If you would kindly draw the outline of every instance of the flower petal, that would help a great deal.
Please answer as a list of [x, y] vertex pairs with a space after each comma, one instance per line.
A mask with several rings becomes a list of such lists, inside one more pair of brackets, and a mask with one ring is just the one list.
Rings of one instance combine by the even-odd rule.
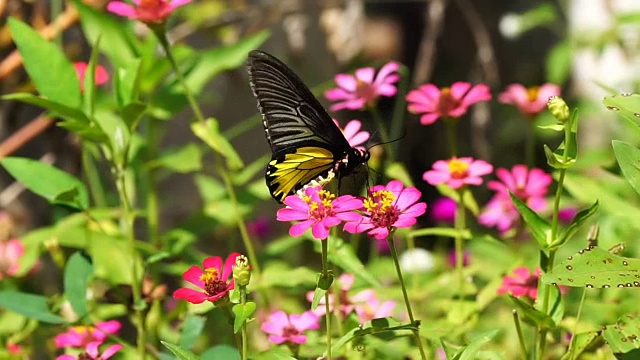
[[208, 295], [202, 292], [197, 291], [189, 288], [178, 288], [173, 294], [174, 299], [183, 299], [194, 304], [199, 304], [203, 302], [208, 299]]

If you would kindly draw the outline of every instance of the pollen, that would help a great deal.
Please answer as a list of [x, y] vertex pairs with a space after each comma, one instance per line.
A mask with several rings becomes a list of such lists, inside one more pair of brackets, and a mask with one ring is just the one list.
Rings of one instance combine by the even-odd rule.
[[456, 158], [452, 158], [454, 159], [449, 160], [448, 165], [450, 173], [452, 177], [458, 179], [463, 178], [467, 176], [467, 171], [469, 167], [469, 164]]
[[203, 273], [200, 277], [199, 279], [204, 282], [206, 283], [210, 283], [218, 279], [218, 270], [215, 268], [206, 268]]

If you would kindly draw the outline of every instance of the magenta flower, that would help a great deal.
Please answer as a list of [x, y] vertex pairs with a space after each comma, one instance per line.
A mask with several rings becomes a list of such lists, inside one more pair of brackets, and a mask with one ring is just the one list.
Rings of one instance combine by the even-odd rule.
[[560, 95], [560, 89], [556, 84], [546, 83], [539, 87], [537, 86], [526, 88], [520, 84], [510, 84], [505, 91], [500, 94], [498, 99], [501, 103], [514, 105], [524, 114], [532, 116], [538, 114], [547, 108], [547, 103], [550, 97]]
[[559, 210], [558, 214], [558, 218], [561, 222], [566, 223], [570, 223], [574, 219], [578, 212], [577, 208], [572, 206], [570, 206]]
[[478, 185], [482, 184], [482, 176], [489, 174], [493, 171], [493, 166], [482, 160], [475, 160], [470, 157], [463, 157], [461, 158], [453, 157], [447, 161], [443, 160], [436, 161], [433, 165], [433, 170], [426, 171], [423, 175], [423, 179], [427, 182], [432, 185], [446, 184], [454, 189], [460, 188], [467, 184], [472, 185]]
[[191, 2], [191, 0], [132, 0], [135, 6], [122, 1], [111, 1], [107, 6], [107, 10], [112, 13], [131, 19], [136, 19], [148, 24], [157, 24], [164, 23], [176, 8]]
[[248, 232], [259, 239], [264, 239], [268, 237], [272, 231], [272, 223], [268, 217], [264, 215], [258, 215], [256, 218], [248, 222], [246, 226]]
[[510, 191], [529, 206], [533, 211], [542, 211], [546, 208], [547, 200], [543, 197], [547, 194], [549, 185], [552, 183], [552, 176], [540, 168], [529, 169], [524, 165], [515, 165], [511, 171], [502, 167], [495, 172], [500, 181], [489, 181], [487, 186], [502, 196], [509, 198], [508, 192]]
[[[359, 292], [352, 296], [349, 293], [355, 280], [355, 276], [344, 272], [338, 279], [338, 283], [340, 291], [338, 295], [339, 301], [339, 307], [336, 315], [342, 319], [346, 318], [346, 316], [355, 311], [358, 306], [365, 304], [375, 299], [375, 292], [371, 289], [366, 289]], [[317, 307], [313, 310], [314, 314], [320, 317], [324, 316], [326, 314], [325, 297], [322, 297], [319, 302]], [[329, 308], [330, 312], [334, 312], [336, 299], [331, 289], [329, 291]], [[314, 291], [309, 291], [306, 295], [307, 301], [312, 302], [314, 297]]]
[[344, 109], [359, 110], [374, 105], [380, 96], [390, 97], [395, 95], [397, 91], [395, 84], [399, 79], [399, 75], [395, 73], [399, 68], [399, 64], [395, 62], [390, 62], [383, 66], [376, 75], [373, 67], [360, 68], [355, 71], [355, 75], [345, 74], [337, 74], [334, 79], [338, 87], [325, 91], [325, 97], [330, 101], [338, 101], [330, 107], [330, 111], [336, 111]]
[[471, 83], [463, 82], [455, 82], [451, 87], [447, 87], [440, 89], [432, 84], [423, 85], [417, 89], [410, 91], [405, 98], [409, 102], [408, 109], [411, 113], [418, 114], [422, 114], [420, 121], [422, 125], [429, 125], [435, 122], [438, 118], [443, 117], [458, 118], [465, 114], [470, 106], [478, 102], [491, 100], [491, 96], [488, 86], [482, 84], [478, 84], [472, 87]]
[[20, 261], [25, 252], [25, 247], [20, 239], [11, 239], [4, 241], [0, 241], [0, 280], [2, 280], [5, 276], [12, 277], [16, 276], [20, 268]]
[[66, 332], [56, 335], [54, 339], [55, 346], [58, 348], [71, 347], [86, 347], [88, 344], [93, 343], [102, 344], [109, 334], [117, 334], [121, 328], [121, 323], [116, 320], [108, 320], [110, 321], [99, 322], [94, 325], [96, 326], [76, 326], [71, 328]]
[[289, 234], [294, 237], [300, 236], [311, 227], [313, 237], [317, 239], [326, 239], [329, 235], [329, 228], [337, 225], [344, 221], [353, 221], [361, 216], [353, 211], [362, 207], [362, 200], [346, 194], [335, 199], [335, 195], [319, 187], [309, 187], [305, 189], [305, 195], [301, 198], [296, 195], [290, 195], [285, 198], [284, 203], [288, 207], [277, 210], [277, 221], [301, 221], [291, 226]]
[[306, 343], [307, 337], [304, 333], [308, 330], [319, 329], [319, 317], [311, 311], [307, 311], [299, 315], [294, 314], [288, 315], [282, 311], [277, 311], [270, 314], [268, 321], [263, 323], [260, 329], [269, 335], [268, 340], [276, 344], [280, 344], [287, 342], [298, 344]]
[[533, 300], [537, 299], [538, 289], [538, 280], [540, 276], [540, 270], [538, 267], [532, 274], [527, 267], [519, 267], [513, 270], [513, 276], [504, 276], [501, 287], [497, 291], [498, 295], [510, 294], [517, 298], [526, 296]]
[[[457, 257], [456, 259], [456, 254], [455, 250], [451, 250], [448, 254], [447, 261], [448, 259], [448, 264], [452, 267], [456, 267]], [[470, 262], [470, 256], [469, 252], [465, 250], [463, 253], [463, 267], [469, 266]]]
[[[80, 87], [81, 90], [84, 90], [84, 82], [85, 76], [88, 66], [87, 62], [74, 62], [73, 65], [75, 69], [77, 75], [79, 79]], [[107, 71], [103, 66], [98, 64], [95, 70], [94, 81], [96, 85], [101, 85], [105, 83], [109, 80], [109, 75]]]
[[366, 149], [364, 147], [360, 146], [366, 142], [370, 137], [370, 133], [366, 131], [360, 131], [362, 125], [361, 121], [355, 119], [348, 122], [344, 129], [340, 127], [340, 125], [338, 121], [334, 119], [334, 123], [340, 128], [344, 136], [351, 147], [362, 149]]
[[485, 208], [478, 217], [478, 222], [487, 227], [496, 227], [501, 234], [515, 227], [520, 218], [519, 213], [513, 204], [511, 199], [501, 195], [497, 194], [486, 204]]
[[81, 353], [76, 356], [69, 355], [67, 354], [58, 356], [55, 360], [106, 360], [110, 358], [123, 348], [123, 346], [119, 344], [116, 344], [109, 347], [100, 355], [99, 350], [100, 342], [93, 342], [86, 345], [85, 352]]
[[355, 310], [359, 320], [362, 323], [378, 318], [389, 317], [393, 315], [393, 311], [397, 303], [394, 301], [386, 301], [382, 302], [375, 298], [355, 307]]
[[234, 289], [235, 283], [231, 276], [232, 272], [232, 267], [236, 262], [236, 258], [241, 254], [234, 252], [227, 257], [223, 265], [221, 257], [217, 256], [206, 258], [203, 263], [203, 267], [193, 266], [183, 273], [184, 280], [188, 281], [204, 291], [199, 291], [189, 288], [180, 288], [173, 293], [173, 297], [177, 299], [183, 299], [194, 304], [200, 304], [206, 300], [214, 303], [222, 299], [226, 299], [226, 296], [230, 290]]
[[453, 199], [446, 197], [439, 197], [434, 201], [430, 207], [430, 216], [433, 221], [438, 222], [444, 223], [453, 224], [455, 219], [456, 203]]
[[421, 196], [421, 192], [414, 187], [405, 188], [401, 181], [395, 180], [389, 182], [386, 186], [377, 185], [369, 189], [369, 196], [363, 203], [365, 210], [363, 215], [359, 214], [357, 219], [347, 221], [343, 229], [350, 233], [358, 233], [367, 231], [369, 236], [378, 239], [382, 239], [386, 238], [397, 228], [409, 227], [416, 223], [416, 218], [425, 213], [427, 204], [423, 202], [417, 202]]

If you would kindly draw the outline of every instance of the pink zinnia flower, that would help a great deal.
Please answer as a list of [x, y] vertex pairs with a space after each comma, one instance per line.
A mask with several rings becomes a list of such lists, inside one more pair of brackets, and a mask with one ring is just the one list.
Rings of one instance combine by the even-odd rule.
[[542, 211], [546, 208], [547, 200], [543, 197], [547, 194], [549, 185], [552, 183], [552, 176], [540, 168], [529, 169], [524, 165], [514, 165], [511, 171], [502, 167], [495, 172], [500, 181], [489, 181], [487, 186], [498, 194], [503, 196], [509, 198], [508, 192], [510, 191], [529, 206], [533, 211]]
[[537, 86], [526, 88], [520, 84], [510, 84], [505, 91], [500, 94], [498, 99], [501, 103], [514, 105], [523, 113], [529, 115], [536, 115], [538, 114], [547, 108], [547, 103], [550, 97], [560, 95], [560, 89], [556, 84], [547, 83], [539, 87]]
[[516, 297], [521, 297], [526, 296], [534, 300], [537, 298], [538, 290], [538, 280], [540, 276], [540, 270], [538, 267], [532, 274], [527, 267], [519, 267], [513, 270], [513, 276], [505, 276], [501, 286], [496, 293], [503, 295], [508, 293]]
[[352, 211], [362, 207], [362, 201], [350, 195], [346, 195], [335, 198], [335, 195], [319, 187], [309, 187], [305, 189], [305, 195], [302, 199], [296, 195], [290, 195], [285, 198], [284, 204], [288, 206], [277, 211], [277, 221], [301, 221], [291, 226], [289, 234], [294, 237], [300, 236], [311, 227], [313, 237], [317, 239], [326, 239], [329, 235], [329, 228], [337, 225], [344, 221], [356, 220], [360, 215]]
[[20, 268], [20, 261], [25, 252], [25, 247], [20, 239], [11, 239], [6, 241], [0, 241], [0, 281], [5, 277], [3, 276], [13, 277], [17, 274]]
[[268, 340], [276, 344], [281, 344], [285, 342], [289, 342], [297, 344], [301, 344], [306, 343], [307, 337], [304, 333], [308, 330], [319, 329], [319, 317], [311, 311], [307, 311], [299, 315], [294, 314], [288, 315], [282, 311], [277, 311], [270, 314], [268, 321], [262, 324], [261, 329], [269, 335]]
[[354, 148], [365, 149], [362, 145], [370, 138], [370, 133], [366, 131], [360, 131], [362, 125], [361, 121], [355, 119], [348, 122], [344, 129], [340, 125], [338, 121], [334, 119], [334, 123], [340, 128], [343, 134], [350, 146]]
[[107, 10], [112, 13], [131, 19], [137, 19], [145, 23], [163, 23], [172, 13], [176, 8], [191, 2], [191, 0], [132, 0], [135, 5], [134, 6], [122, 1], [111, 1], [107, 6]]
[[100, 355], [98, 348], [101, 343], [97, 342], [93, 342], [86, 345], [85, 351], [77, 356], [67, 355], [69, 354], [62, 355], [57, 357], [56, 360], [106, 360], [110, 358], [124, 347], [120, 344], [116, 344], [109, 347]]
[[489, 227], [496, 227], [499, 232], [503, 233], [515, 227], [514, 225], [519, 221], [520, 217], [519, 213], [513, 204], [511, 199], [497, 193], [487, 204], [478, 218], [478, 222], [483, 225]]
[[[95, 70], [94, 81], [96, 85], [101, 85], [105, 83], [109, 80], [109, 75], [107, 71], [103, 66], [98, 64]], [[81, 90], [84, 90], [84, 82], [85, 76], [88, 66], [87, 62], [74, 62], [73, 65], [78, 76]]]
[[405, 188], [401, 181], [394, 180], [389, 182], [386, 186], [377, 185], [369, 189], [369, 196], [363, 203], [365, 210], [364, 215], [358, 214], [358, 219], [348, 221], [344, 226], [344, 230], [350, 233], [358, 233], [367, 231], [369, 236], [378, 239], [382, 239], [386, 238], [397, 228], [409, 227], [416, 223], [416, 218], [425, 213], [427, 204], [423, 202], [417, 202], [420, 198], [421, 192], [414, 187]]
[[442, 160], [436, 161], [433, 165], [433, 170], [426, 171], [423, 175], [423, 179], [431, 185], [437, 185], [445, 183], [453, 189], [457, 189], [467, 184], [472, 185], [478, 185], [482, 184], [482, 176], [489, 174], [493, 171], [493, 166], [482, 160], [475, 160], [470, 157], [463, 157], [461, 158], [453, 157], [448, 160]]
[[217, 256], [206, 258], [203, 263], [203, 267], [193, 266], [183, 273], [183, 278], [187, 281], [195, 285], [205, 291], [199, 291], [189, 288], [180, 288], [173, 293], [173, 297], [177, 299], [183, 299], [194, 304], [199, 304], [205, 301], [215, 302], [224, 298], [230, 290], [234, 289], [235, 283], [231, 276], [232, 272], [232, 267], [236, 262], [236, 258], [241, 254], [234, 252], [227, 257], [223, 265], [221, 257]]
[[463, 82], [455, 82], [451, 87], [447, 87], [440, 89], [432, 84], [427, 84], [409, 92], [406, 97], [408, 103], [408, 109], [411, 113], [418, 114], [422, 114], [420, 121], [422, 125], [429, 125], [435, 122], [438, 118], [443, 117], [458, 118], [465, 114], [470, 106], [478, 102], [491, 100], [491, 96], [488, 86], [482, 84], [478, 84], [472, 87], [471, 83]]
[[390, 97], [395, 95], [397, 91], [395, 84], [399, 79], [399, 75], [395, 73], [399, 68], [399, 64], [395, 62], [390, 62], [383, 66], [376, 75], [373, 67], [360, 68], [355, 71], [355, 75], [345, 74], [336, 74], [335, 81], [339, 87], [325, 91], [325, 97], [330, 101], [338, 101], [330, 107], [330, 111], [336, 111], [344, 109], [358, 110], [369, 106], [373, 106], [380, 96]]
[[99, 322], [94, 325], [96, 326], [77, 326], [70, 328], [67, 332], [56, 335], [54, 339], [55, 346], [58, 348], [69, 347], [84, 347], [91, 343], [101, 343], [106, 339], [109, 334], [117, 334], [121, 328], [121, 323], [116, 320], [108, 320], [110, 321]]
[[[340, 288], [339, 294], [335, 295], [333, 294], [332, 290], [329, 290], [329, 308], [330, 312], [334, 312], [336, 299], [334, 298], [337, 296], [339, 300], [339, 306], [336, 315], [342, 319], [354, 311], [359, 306], [375, 299], [375, 292], [371, 289], [366, 289], [359, 292], [352, 296], [349, 293], [355, 280], [355, 276], [353, 274], [343, 273], [338, 279], [339, 290]], [[325, 297], [322, 297], [319, 302], [317, 307], [312, 311], [319, 317], [326, 315]], [[312, 302], [314, 297], [314, 291], [309, 291], [306, 295], [307, 301]]]
[[374, 298], [362, 304], [355, 307], [355, 310], [359, 320], [362, 323], [378, 318], [389, 317], [393, 315], [393, 311], [397, 303], [394, 301], [386, 301], [382, 302]]
[[439, 197], [431, 204], [430, 209], [430, 216], [433, 221], [438, 222], [453, 224], [455, 220], [455, 213], [457, 205], [455, 200], [447, 197]]

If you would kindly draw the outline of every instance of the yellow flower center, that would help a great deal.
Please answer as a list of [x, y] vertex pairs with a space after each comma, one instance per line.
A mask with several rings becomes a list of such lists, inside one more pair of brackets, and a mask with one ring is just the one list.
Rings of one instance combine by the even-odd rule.
[[535, 86], [527, 88], [527, 95], [529, 102], [533, 102], [537, 100], [539, 93], [540, 88], [538, 86]]
[[459, 99], [454, 98], [451, 93], [451, 89], [449, 87], [445, 87], [440, 90], [440, 94], [437, 107], [439, 112], [442, 116], [449, 116], [450, 112], [457, 108], [460, 104]]
[[206, 268], [203, 273], [200, 277], [199, 279], [204, 282], [206, 283], [210, 283], [218, 279], [218, 270], [215, 268]]
[[318, 220], [320, 220], [324, 218], [333, 214], [332, 202], [335, 197], [335, 195], [326, 190], [319, 190], [318, 192], [319, 202], [313, 200], [312, 196], [303, 196], [302, 198], [309, 206], [309, 217]]
[[456, 158], [452, 158], [454, 159], [449, 160], [448, 165], [452, 178], [457, 178], [455, 179], [463, 178], [467, 176], [467, 171], [469, 167], [469, 164]]

